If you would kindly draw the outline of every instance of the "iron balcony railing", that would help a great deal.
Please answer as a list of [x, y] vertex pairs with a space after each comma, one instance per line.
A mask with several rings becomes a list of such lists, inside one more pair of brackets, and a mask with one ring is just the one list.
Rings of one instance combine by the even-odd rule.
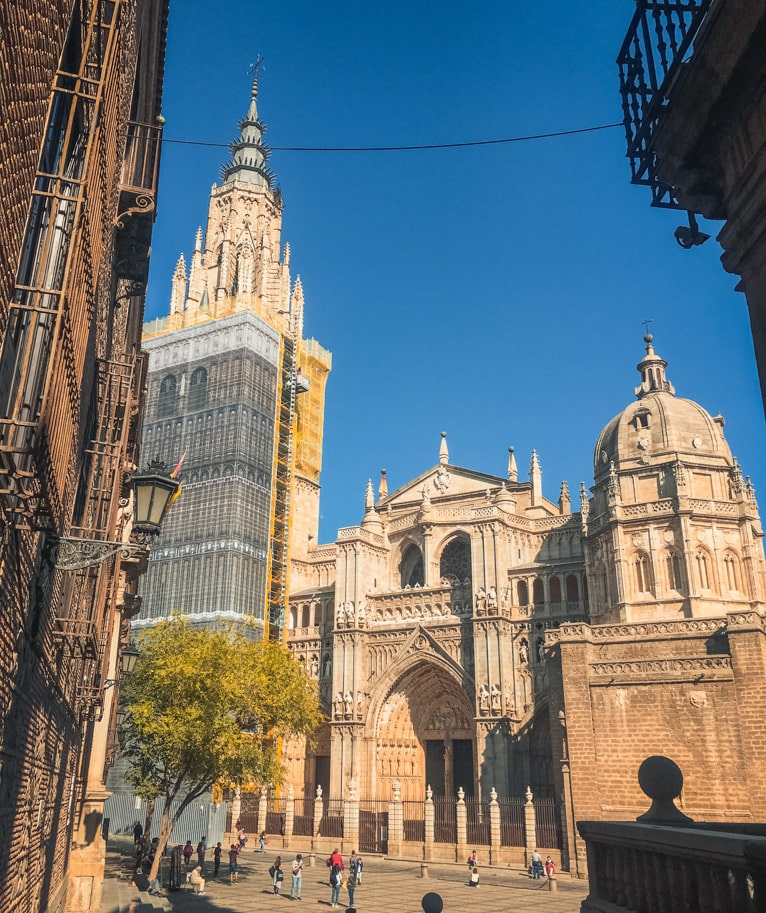
[[631, 163], [632, 183], [649, 186], [652, 191], [652, 206], [680, 209], [676, 189], [658, 178], [654, 145], [655, 135], [668, 102], [669, 93], [677, 73], [693, 52], [693, 43], [713, 0], [637, 0], [636, 10], [617, 59], [627, 144], [627, 155]]

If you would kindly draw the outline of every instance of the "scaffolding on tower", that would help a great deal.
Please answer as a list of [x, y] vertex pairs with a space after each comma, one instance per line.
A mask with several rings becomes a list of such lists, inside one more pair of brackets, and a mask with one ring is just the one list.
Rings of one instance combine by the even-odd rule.
[[264, 638], [276, 642], [284, 642], [287, 632], [285, 622], [288, 600], [289, 550], [292, 518], [291, 507], [294, 466], [294, 446], [297, 429], [297, 416], [296, 401], [298, 394], [309, 391], [309, 383], [296, 362], [296, 356], [298, 343], [295, 322], [291, 320], [290, 334], [282, 334], [280, 346], [280, 364], [274, 449], [274, 483], [272, 489], [271, 531], [269, 553]]

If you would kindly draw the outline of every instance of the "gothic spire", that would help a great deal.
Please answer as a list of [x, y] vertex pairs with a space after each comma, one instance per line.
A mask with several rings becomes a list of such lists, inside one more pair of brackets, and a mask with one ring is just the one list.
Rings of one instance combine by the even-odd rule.
[[652, 334], [647, 333], [643, 338], [646, 345], [646, 357], [638, 364], [637, 369], [641, 374], [641, 384], [635, 388], [636, 397], [640, 399], [651, 393], [664, 392], [675, 394], [675, 389], [665, 376], [665, 370], [668, 364], [662, 358], [655, 354], [652, 344], [653, 340]]
[[273, 189], [275, 176], [266, 164], [270, 154], [270, 148], [262, 140], [266, 127], [259, 119], [257, 108], [258, 77], [253, 80], [250, 105], [246, 117], [239, 122], [240, 136], [230, 144], [232, 159], [223, 169], [223, 182], [228, 183], [237, 181], [253, 184]]
[[518, 477], [518, 470], [514, 454], [515, 450], [513, 446], [508, 447], [509, 454], [507, 475], [509, 480], [516, 483]]

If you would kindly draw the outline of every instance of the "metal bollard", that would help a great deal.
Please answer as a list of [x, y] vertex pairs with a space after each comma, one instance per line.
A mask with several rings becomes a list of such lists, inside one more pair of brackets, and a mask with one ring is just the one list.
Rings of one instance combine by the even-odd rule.
[[421, 878], [428, 878], [428, 865], [424, 863], [421, 863], [420, 870], [421, 868]]
[[548, 890], [551, 892], [557, 892], [557, 881], [555, 876], [548, 876]]

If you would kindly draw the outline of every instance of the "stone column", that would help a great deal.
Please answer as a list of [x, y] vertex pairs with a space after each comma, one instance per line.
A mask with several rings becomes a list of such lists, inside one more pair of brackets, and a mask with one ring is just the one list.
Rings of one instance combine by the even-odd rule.
[[401, 795], [401, 783], [397, 780], [392, 784], [393, 796], [389, 803], [388, 842], [388, 851], [390, 856], [401, 856], [402, 851], [403, 833], [403, 809]]
[[525, 842], [525, 862], [527, 866], [530, 864], [531, 854], [536, 848], [536, 823], [535, 810], [533, 802], [533, 795], [530, 787], [528, 785], [525, 795], [526, 802], [524, 808]]
[[291, 783], [287, 789], [287, 795], [285, 801], [284, 845], [287, 846], [293, 834], [295, 810], [294, 788]]
[[316, 786], [316, 796], [314, 806], [313, 831], [313, 836], [317, 838], [320, 834], [320, 826], [324, 811], [324, 804], [321, 785]]
[[356, 778], [352, 778], [349, 783], [348, 794], [344, 799], [344, 807], [343, 847], [345, 850], [357, 848], [359, 833], [359, 802]]
[[[238, 784], [235, 788], [234, 797], [232, 801], [231, 812], [231, 836], [235, 835], [238, 829], [241, 813], [241, 788]], [[233, 842], [233, 839], [228, 841], [229, 843]]]
[[261, 787], [260, 792], [258, 808], [258, 829], [260, 833], [266, 830], [267, 810], [267, 792], [266, 787]]
[[501, 832], [500, 809], [497, 799], [497, 793], [494, 787], [492, 787], [490, 793], [489, 816], [490, 814], [490, 864], [500, 864]]
[[464, 862], [467, 857], [467, 813], [464, 789], [459, 786], [456, 810], [457, 833], [456, 862]]
[[429, 860], [433, 858], [434, 833], [435, 813], [433, 799], [433, 790], [429, 784], [426, 791], [426, 798], [424, 806], [424, 828], [425, 832], [424, 859]]

